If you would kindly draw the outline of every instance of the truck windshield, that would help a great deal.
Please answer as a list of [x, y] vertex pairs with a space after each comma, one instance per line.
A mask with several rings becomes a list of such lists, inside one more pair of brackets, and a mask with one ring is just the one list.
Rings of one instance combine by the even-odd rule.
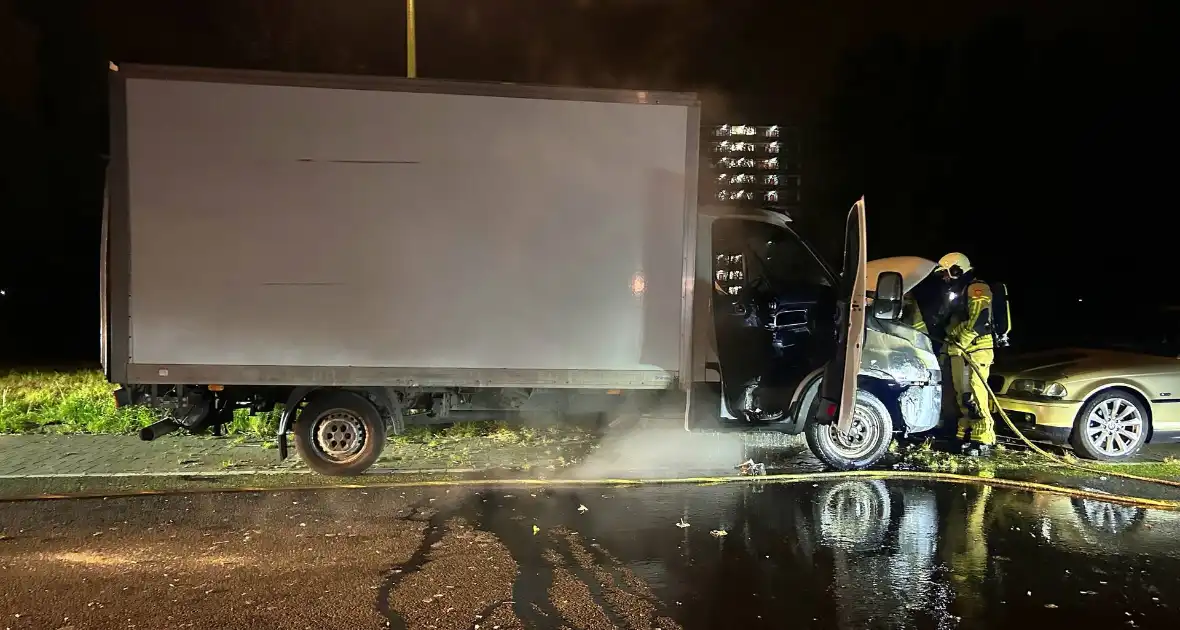
[[778, 226], [756, 221], [742, 220], [725, 220], [715, 222], [713, 229], [714, 254], [742, 260], [746, 284], [768, 284], [773, 287], [810, 286], [832, 286], [832, 280], [827, 270], [793, 233]]
[[766, 234], [752, 235], [747, 239], [747, 255], [755, 261], [751, 273], [762, 273], [774, 286], [820, 285], [830, 286], [831, 282], [824, 270], [812, 254], [805, 249], [801, 243], [790, 235], [779, 233], [768, 239]]

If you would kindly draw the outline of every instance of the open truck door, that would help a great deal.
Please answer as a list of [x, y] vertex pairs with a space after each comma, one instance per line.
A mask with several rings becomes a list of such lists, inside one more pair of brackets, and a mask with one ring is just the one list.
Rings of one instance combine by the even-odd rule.
[[846, 222], [844, 259], [839, 287], [839, 318], [836, 354], [825, 368], [821, 388], [821, 401], [814, 420], [821, 424], [834, 424], [838, 432], [847, 434], [852, 423], [856, 401], [857, 383], [865, 332], [867, 276], [865, 212], [865, 203], [863, 197], [851, 208]]

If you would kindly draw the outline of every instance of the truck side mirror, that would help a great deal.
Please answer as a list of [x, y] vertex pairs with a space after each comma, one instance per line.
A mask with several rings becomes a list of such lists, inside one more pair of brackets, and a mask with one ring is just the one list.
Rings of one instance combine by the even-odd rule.
[[901, 317], [903, 306], [903, 283], [901, 274], [895, 271], [885, 271], [880, 273], [877, 279], [875, 294], [871, 308], [871, 312], [874, 317], [879, 319], [893, 321]]

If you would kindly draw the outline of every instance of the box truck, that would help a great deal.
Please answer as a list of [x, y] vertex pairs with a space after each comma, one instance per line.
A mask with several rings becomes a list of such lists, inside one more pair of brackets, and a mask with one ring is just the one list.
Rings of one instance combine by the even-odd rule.
[[[388, 436], [413, 423], [505, 419], [527, 414], [673, 413], [690, 427], [731, 426], [798, 431], [817, 423], [832, 452], [862, 429], [857, 383], [867, 314], [863, 200], [851, 210], [843, 266], [824, 264], [782, 213], [697, 207], [700, 102], [693, 94], [124, 65], [111, 73], [111, 147], [102, 249], [102, 359], [119, 404], [150, 404], [166, 411], [166, 419], [143, 430], [145, 440], [178, 428], [196, 431], [225, 424], [240, 407], [258, 413], [280, 406], [279, 455], [286, 458], [288, 432], [306, 464], [324, 474], [357, 474], [375, 463]], [[824, 458], [840, 467], [860, 467], [882, 453], [902, 419], [886, 417], [865, 454], [846, 443], [850, 458]], [[884, 320], [900, 295], [876, 295]]]

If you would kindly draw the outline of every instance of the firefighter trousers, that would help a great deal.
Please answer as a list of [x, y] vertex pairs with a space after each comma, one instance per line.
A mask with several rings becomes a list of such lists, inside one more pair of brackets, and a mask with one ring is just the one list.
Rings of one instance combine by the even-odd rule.
[[990, 445], [997, 441], [989, 396], [986, 387], [986, 383], [995, 354], [991, 348], [970, 351], [970, 358], [978, 369], [978, 374], [968, 363], [962, 354], [954, 354], [950, 356], [950, 362], [955, 396], [959, 409], [959, 417], [956, 436], [961, 440], [971, 440]]

